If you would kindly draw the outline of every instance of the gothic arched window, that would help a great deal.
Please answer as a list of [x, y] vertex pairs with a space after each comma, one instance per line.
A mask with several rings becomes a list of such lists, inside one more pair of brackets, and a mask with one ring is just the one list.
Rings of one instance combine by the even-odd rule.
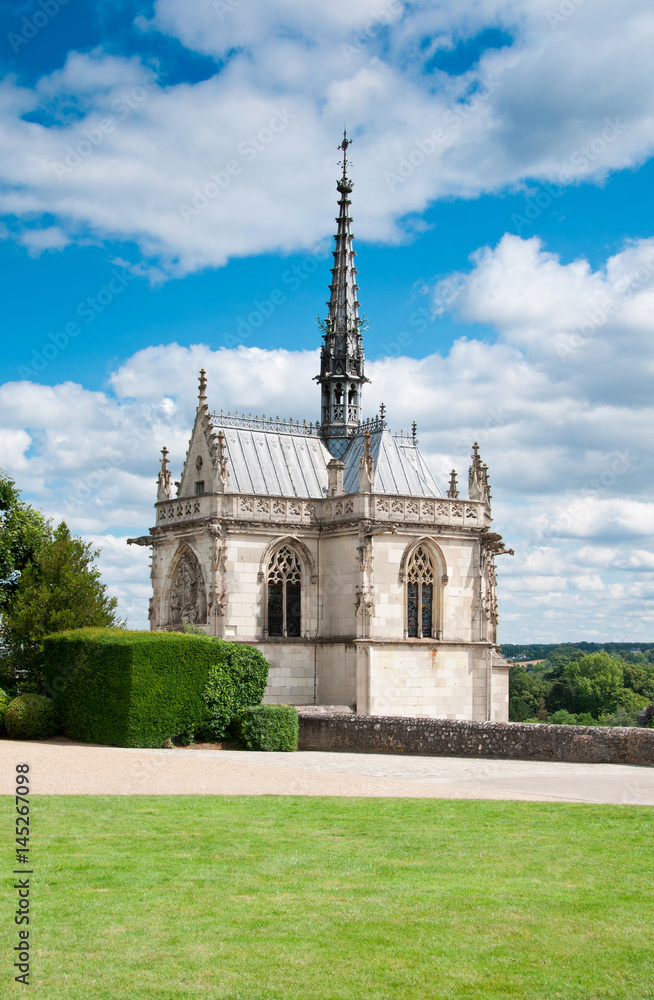
[[302, 568], [297, 553], [288, 545], [282, 545], [272, 556], [268, 566], [267, 577], [267, 634], [272, 637], [301, 637], [302, 585]]
[[407, 569], [407, 634], [409, 638], [430, 638], [435, 637], [435, 594], [434, 590], [436, 577], [436, 571], [434, 559], [426, 546], [419, 545], [411, 555]]

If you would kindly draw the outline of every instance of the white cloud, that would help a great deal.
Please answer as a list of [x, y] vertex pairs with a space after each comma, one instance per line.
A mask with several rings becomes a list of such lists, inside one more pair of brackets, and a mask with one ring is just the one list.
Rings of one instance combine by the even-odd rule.
[[59, 226], [52, 226], [41, 229], [30, 229], [24, 230], [20, 237], [20, 241], [27, 247], [31, 256], [37, 257], [46, 250], [59, 250], [70, 244], [71, 240], [65, 234]]
[[[654, 146], [654, 84], [650, 70], [654, 19], [645, 0], [599, 0], [577, 7], [561, 26], [550, 24], [550, 0], [455, 3], [314, 0], [225, 0], [159, 0], [148, 28], [179, 38], [185, 46], [224, 61], [213, 77], [197, 83], [170, 85], [135, 57], [128, 59], [103, 52], [71, 53], [64, 67], [41, 79], [31, 91], [9, 78], [0, 87], [0, 208], [34, 233], [33, 220], [46, 213], [62, 234], [59, 244], [85, 237], [134, 241], [150, 263], [152, 280], [224, 263], [228, 258], [269, 251], [302, 249], [332, 230], [332, 201], [324, 196], [334, 178], [337, 138], [345, 118], [355, 134], [354, 161], [358, 234], [369, 239], [398, 240], [411, 228], [402, 217], [421, 211], [438, 197], [469, 196], [523, 184], [526, 178], [562, 184], [605, 177], [610, 171], [639, 165]], [[485, 53], [467, 72], [453, 75], [431, 69], [433, 55], [490, 27], [503, 28], [514, 43]], [[22, 117], [37, 110], [44, 116], [42, 125]]]

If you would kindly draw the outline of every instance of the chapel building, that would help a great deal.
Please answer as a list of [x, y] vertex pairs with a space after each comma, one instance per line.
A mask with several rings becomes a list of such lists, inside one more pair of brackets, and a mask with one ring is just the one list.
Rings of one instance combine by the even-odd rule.
[[352, 184], [347, 175], [349, 141], [344, 137], [339, 205], [328, 315], [325, 320], [318, 380], [322, 402], [318, 424], [210, 411], [202, 370], [196, 417], [180, 481], [174, 486], [165, 447], [158, 479], [155, 527], [139, 543], [152, 545], [150, 628], [179, 630], [187, 620], [215, 635], [257, 646], [270, 663], [266, 702], [348, 706], [360, 714], [508, 721], [508, 667], [498, 650], [495, 555], [507, 551], [492, 526], [488, 472], [474, 444], [466, 498], [460, 496], [454, 471], [444, 496], [419, 452], [415, 423], [411, 434], [391, 432], [382, 409], [379, 416], [363, 419], [364, 353], [350, 215]]

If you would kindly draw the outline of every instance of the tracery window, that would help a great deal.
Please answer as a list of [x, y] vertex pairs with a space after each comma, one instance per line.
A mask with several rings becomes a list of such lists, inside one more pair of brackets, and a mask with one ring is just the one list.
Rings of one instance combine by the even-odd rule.
[[268, 637], [301, 637], [302, 583], [302, 571], [301, 564], [297, 555], [289, 545], [283, 545], [274, 553], [268, 566], [267, 583], [267, 625]]
[[436, 569], [432, 555], [426, 547], [419, 545], [411, 556], [407, 570], [407, 634], [409, 638], [434, 638], [434, 586], [436, 578]]

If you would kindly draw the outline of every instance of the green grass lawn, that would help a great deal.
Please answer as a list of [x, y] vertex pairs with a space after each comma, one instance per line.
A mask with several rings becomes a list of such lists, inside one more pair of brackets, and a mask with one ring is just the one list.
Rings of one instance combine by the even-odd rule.
[[[621, 998], [637, 1000], [654, 997], [652, 852], [654, 812], [651, 808], [514, 802], [273, 797], [71, 797], [32, 797], [34, 886], [31, 932], [34, 949], [30, 995], [56, 1000], [117, 1000], [124, 997], [164, 1000], [342, 1000], [442, 998]], [[25, 989], [11, 980], [14, 897], [6, 874], [0, 996]], [[13, 799], [1, 798], [5, 859], [12, 857]]]

